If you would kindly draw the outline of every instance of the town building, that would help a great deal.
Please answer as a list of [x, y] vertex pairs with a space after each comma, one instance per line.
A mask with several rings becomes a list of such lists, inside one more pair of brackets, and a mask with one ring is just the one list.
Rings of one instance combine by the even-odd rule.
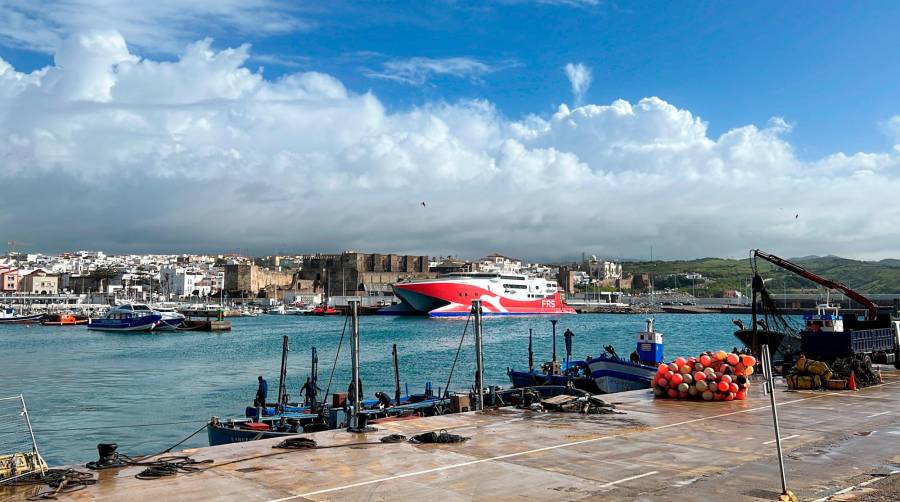
[[21, 291], [29, 294], [54, 295], [58, 294], [58, 285], [59, 277], [55, 275], [50, 274], [46, 271], [42, 269], [37, 269], [27, 274], [20, 280]]

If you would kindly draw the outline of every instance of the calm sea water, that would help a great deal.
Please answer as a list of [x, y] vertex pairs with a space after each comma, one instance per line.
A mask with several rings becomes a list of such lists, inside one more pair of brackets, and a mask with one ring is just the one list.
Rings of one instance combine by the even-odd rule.
[[[50, 464], [78, 463], [95, 458], [97, 442], [118, 442], [120, 451], [133, 455], [147, 454], [166, 449], [203, 425], [212, 416], [242, 416], [244, 407], [252, 403], [259, 373], [268, 379], [271, 397], [276, 393], [283, 335], [289, 335], [288, 383], [291, 396], [297, 396], [310, 368], [310, 347], [318, 347], [320, 366], [320, 386], [325, 387], [345, 321], [344, 317], [263, 316], [232, 319], [234, 331], [223, 333], [177, 333], [119, 334], [89, 331], [83, 327], [0, 326], [0, 397], [24, 393], [41, 451]], [[361, 318], [361, 374], [367, 398], [380, 389], [392, 394], [391, 344], [398, 344], [402, 384], [407, 383], [411, 392], [422, 392], [425, 381], [432, 381], [435, 391], [444, 386], [466, 321], [459, 319], [436, 319], [373, 316]], [[507, 385], [506, 367], [527, 368], [528, 329], [533, 329], [536, 365], [551, 358], [551, 324], [546, 317], [486, 318], [484, 328], [486, 383]], [[588, 315], [562, 316], [558, 325], [558, 353], [564, 357], [563, 331], [570, 327], [575, 333], [574, 356], [597, 355], [610, 343], [625, 357], [634, 349], [635, 333], [644, 328], [644, 315]], [[666, 358], [734, 346], [732, 315], [656, 315], [656, 330], [664, 333]], [[471, 325], [450, 388], [467, 389], [475, 373]], [[349, 332], [338, 360], [333, 389], [345, 390], [350, 380]], [[184, 447], [207, 445], [204, 431], [185, 443]]]

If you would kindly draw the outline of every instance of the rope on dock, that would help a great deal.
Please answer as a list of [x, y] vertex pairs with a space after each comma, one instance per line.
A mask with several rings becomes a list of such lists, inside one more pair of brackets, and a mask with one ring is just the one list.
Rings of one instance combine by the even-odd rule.
[[97, 482], [92, 473], [79, 471], [74, 469], [49, 469], [42, 476], [39, 472], [35, 472], [9, 483], [12, 485], [22, 485], [45, 484], [52, 488], [51, 490], [43, 491], [27, 498], [29, 501], [40, 500], [55, 500], [60, 493], [69, 493], [81, 490]]

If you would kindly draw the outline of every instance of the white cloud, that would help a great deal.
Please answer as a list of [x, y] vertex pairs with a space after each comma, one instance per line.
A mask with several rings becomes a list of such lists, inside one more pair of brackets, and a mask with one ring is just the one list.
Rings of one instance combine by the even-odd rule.
[[590, 68], [581, 63], [574, 64], [569, 62], [564, 68], [566, 75], [569, 80], [574, 98], [576, 104], [581, 104], [584, 96], [592, 82], [592, 72]]
[[172, 62], [135, 58], [118, 32], [87, 32], [66, 40], [56, 55], [57, 66], [25, 74], [0, 61], [0, 184], [9, 189], [0, 200], [0, 232], [45, 248], [101, 247], [111, 250], [236, 250], [264, 252], [273, 248], [332, 251], [349, 248], [405, 252], [482, 254], [499, 249], [529, 258], [577, 257], [581, 252], [642, 257], [650, 244], [664, 257], [741, 256], [753, 246], [788, 255], [829, 253], [868, 257], [900, 255], [900, 236], [882, 223], [900, 220], [900, 206], [890, 203], [900, 189], [900, 152], [836, 153], [809, 161], [799, 159], [787, 139], [788, 121], [773, 118], [766, 126], [745, 125], [711, 138], [706, 122], [689, 111], [657, 98], [560, 108], [552, 115], [510, 119], [484, 100], [438, 103], [389, 112], [375, 94], [350, 91], [335, 77], [316, 72], [298, 72], [272, 81], [246, 67], [252, 52], [248, 45], [216, 52], [207, 39], [191, 44]]
[[52, 53], [69, 34], [89, 30], [115, 27], [132, 44], [150, 53], [174, 53], [181, 50], [185, 44], [198, 36], [198, 29], [203, 28], [203, 33], [224, 34], [240, 33], [262, 36], [312, 28], [312, 23], [299, 17], [291, 3], [280, 0], [163, 0], [142, 1], [114, 0], [44, 0], [37, 2], [26, 0], [4, 0], [0, 5], [0, 37], [6, 44]]
[[394, 81], [406, 84], [420, 86], [427, 84], [435, 77], [448, 77], [463, 78], [478, 81], [481, 76], [496, 70], [496, 68], [478, 60], [466, 57], [455, 57], [438, 59], [423, 57], [415, 57], [401, 60], [390, 60], [383, 63], [380, 70], [365, 70], [364, 73], [367, 77]]

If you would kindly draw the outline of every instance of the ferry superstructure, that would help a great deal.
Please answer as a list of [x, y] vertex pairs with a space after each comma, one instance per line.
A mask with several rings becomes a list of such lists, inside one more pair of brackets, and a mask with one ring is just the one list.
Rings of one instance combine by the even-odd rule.
[[574, 314], [575, 310], [567, 305], [562, 298], [556, 283], [543, 279], [520, 274], [479, 272], [465, 273], [460, 272], [443, 275], [435, 279], [411, 280], [397, 283], [392, 286], [394, 294], [401, 300], [401, 304], [382, 310], [384, 314], [414, 314], [438, 317], [467, 316], [470, 310], [472, 300], [481, 299], [484, 315], [545, 315]]

